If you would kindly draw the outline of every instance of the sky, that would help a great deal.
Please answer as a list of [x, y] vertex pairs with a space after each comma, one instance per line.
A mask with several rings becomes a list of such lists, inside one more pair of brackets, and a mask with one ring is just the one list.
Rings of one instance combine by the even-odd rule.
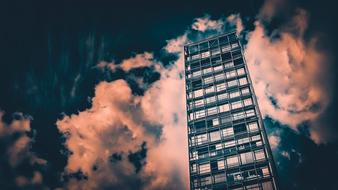
[[110, 0], [28, 1], [2, 1], [0, 7], [1, 30], [0, 35], [0, 189], [189, 189], [185, 99], [183, 46], [188, 43], [236, 29], [243, 46], [246, 59], [275, 160], [281, 189], [337, 189], [336, 171], [338, 171], [337, 59], [335, 51], [338, 47], [335, 5], [333, 1], [280, 0], [194, 1], [115, 1]]

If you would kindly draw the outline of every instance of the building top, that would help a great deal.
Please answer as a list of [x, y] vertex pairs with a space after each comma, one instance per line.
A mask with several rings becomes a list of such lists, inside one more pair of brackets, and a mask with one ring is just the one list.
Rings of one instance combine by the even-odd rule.
[[194, 42], [190, 42], [184, 45], [184, 47], [187, 47], [195, 45], [206, 42], [212, 40], [225, 36], [229, 35], [230, 34], [235, 33], [236, 35], [236, 30], [234, 29], [232, 30], [231, 30], [221, 34], [212, 36], [208, 38], [206, 38], [202, 40]]

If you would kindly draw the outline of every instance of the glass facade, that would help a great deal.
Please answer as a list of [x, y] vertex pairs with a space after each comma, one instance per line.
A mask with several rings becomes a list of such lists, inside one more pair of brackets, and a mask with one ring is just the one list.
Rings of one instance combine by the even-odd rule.
[[216, 190], [221, 189], [250, 189], [275, 190], [277, 189], [274, 163], [269, 145], [248, 71], [240, 44], [235, 31], [187, 45], [184, 48], [185, 58], [186, 100], [188, 128], [190, 186], [192, 190], [212, 189]]

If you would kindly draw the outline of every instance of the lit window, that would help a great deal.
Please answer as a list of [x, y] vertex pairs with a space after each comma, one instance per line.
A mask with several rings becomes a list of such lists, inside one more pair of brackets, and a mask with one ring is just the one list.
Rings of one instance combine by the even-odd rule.
[[237, 80], [234, 80], [227, 82], [228, 87], [238, 86], [236, 85], [238, 85], [238, 81]]
[[211, 50], [211, 54], [214, 55], [220, 54], [220, 49], [216, 48], [218, 49], [213, 49]]
[[248, 127], [251, 133], [252, 132], [253, 132], [258, 130], [258, 126], [257, 122], [253, 122], [255, 123], [250, 123], [249, 122]]
[[197, 72], [193, 72], [192, 75], [194, 77], [201, 76], [201, 71], [195, 71]]
[[268, 167], [264, 167], [263, 169], [262, 167], [262, 173], [264, 177], [267, 176], [271, 175], [270, 174]]
[[221, 139], [220, 134], [220, 132], [218, 131], [213, 131], [215, 132], [210, 132], [210, 140], [211, 142], [216, 141]]
[[222, 144], [220, 143], [215, 145], [216, 150], [218, 150], [222, 149]]
[[237, 73], [240, 77], [240, 75], [244, 75], [245, 73], [245, 69], [243, 68], [239, 68], [241, 69], [237, 69]]
[[209, 93], [215, 92], [215, 87], [213, 86], [206, 88], [205, 91], [206, 94]]
[[208, 163], [204, 163], [206, 164], [200, 164], [199, 166], [200, 174], [206, 173], [210, 172], [210, 164]]
[[237, 48], [238, 47], [238, 43], [234, 43], [232, 44], [231, 45], [232, 48]]
[[250, 93], [250, 92], [249, 88], [245, 88], [241, 89], [241, 91], [242, 95], [246, 95]]
[[198, 158], [198, 152], [197, 151], [193, 151], [191, 154], [191, 160], [197, 160]]
[[252, 163], [254, 161], [253, 157], [252, 152], [248, 152], [240, 154], [242, 164]]
[[196, 100], [194, 103], [196, 108], [197, 107], [202, 107], [204, 105], [204, 101], [202, 98], [201, 100]]
[[192, 92], [189, 92], [187, 95], [189, 99], [192, 98]]
[[212, 115], [217, 114], [217, 107], [212, 107], [207, 110], [208, 111], [208, 115]]
[[226, 52], [230, 51], [231, 49], [230, 45], [227, 45], [222, 47], [222, 51], [223, 53]]
[[247, 79], [248, 78], [244, 77], [239, 79], [239, 83], [240, 85], [244, 85], [248, 83], [247, 80]]
[[243, 112], [237, 112], [239, 113], [234, 113], [233, 116], [233, 120], [236, 120], [240, 119], [245, 118], [245, 113]]
[[252, 99], [250, 98], [246, 99], [242, 102], [244, 102], [244, 106], [247, 106], [252, 105]]
[[203, 79], [204, 83], [204, 84], [208, 84], [213, 83], [213, 77], [211, 76], [209, 77], [207, 77]]
[[212, 183], [212, 179], [211, 176], [208, 176], [200, 179], [201, 186], [210, 185]]
[[217, 97], [214, 96], [206, 98], [206, 103], [208, 104], [216, 102], [216, 98]]
[[201, 111], [196, 111], [195, 114], [195, 119], [196, 119], [200, 118], [205, 117], [205, 110], [199, 110]]
[[269, 181], [262, 183], [262, 190], [273, 190], [274, 189], [271, 182]]
[[209, 68], [203, 69], [203, 73], [206, 74], [212, 72], [212, 68], [211, 67]]
[[237, 155], [229, 157], [225, 160], [227, 161], [227, 166], [230, 167], [239, 165], [239, 160]]
[[247, 117], [255, 116], [255, 111], [252, 109], [248, 110], [246, 112], [246, 117]]
[[203, 96], [203, 90], [201, 89], [197, 90], [196, 90], [193, 92], [194, 94], [195, 99], [197, 97]]
[[230, 68], [234, 67], [234, 63], [232, 62], [228, 62], [230, 63], [225, 63], [224, 66], [224, 68]]
[[220, 119], [216, 118], [212, 120], [212, 125], [214, 126], [219, 125], [219, 120]]
[[204, 58], [210, 57], [210, 52], [209, 51], [201, 53], [201, 57]]
[[218, 92], [224, 90], [226, 90], [226, 86], [225, 83], [221, 83], [223, 84], [218, 84], [216, 87], [216, 89]]
[[[214, 183], [222, 183], [223, 181], [223, 184], [226, 180], [226, 174], [225, 173], [222, 173], [214, 175]], [[221, 169], [219, 168], [218, 168], [219, 170]]]
[[255, 156], [256, 160], [260, 160], [265, 159], [265, 155], [263, 150], [257, 150], [259, 151], [255, 151]]
[[222, 65], [218, 65], [220, 66], [217, 66], [213, 68], [215, 72], [218, 71], [219, 71], [223, 70], [223, 66]]
[[226, 148], [231, 147], [236, 145], [234, 140], [229, 141], [224, 143], [224, 148]]
[[195, 54], [197, 55], [193, 55], [191, 58], [191, 60], [195, 60], [200, 58], [200, 54]]
[[239, 91], [232, 91], [234, 92], [230, 92], [230, 98], [234, 98], [240, 96], [240, 95]]
[[238, 139], [237, 141], [238, 145], [244, 144], [250, 142], [249, 137], [245, 137], [247, 138]]
[[198, 172], [197, 171], [197, 165], [196, 164], [192, 164], [191, 168], [191, 172], [194, 173]]
[[260, 135], [256, 135], [251, 137], [251, 141], [254, 141], [261, 140], [261, 139]]
[[237, 102], [232, 102], [231, 105], [232, 110], [233, 109], [237, 109], [242, 107], [242, 101], [235, 101]]
[[192, 77], [191, 76], [193, 75], [189, 74], [187, 76], [188, 79]]
[[223, 137], [226, 137], [234, 135], [234, 131], [232, 127], [224, 129], [223, 128], [222, 133]]
[[225, 168], [225, 163], [223, 159], [222, 160], [218, 160], [217, 162], [218, 170], [226, 169]]
[[228, 98], [228, 93], [222, 93], [224, 94], [220, 94], [219, 93], [218, 98], [219, 101], [224, 100]]
[[188, 65], [187, 69], [189, 72], [190, 68], [191, 70], [190, 65]]
[[225, 78], [225, 77], [224, 73], [220, 73], [222, 74], [215, 75], [215, 80], [217, 81], [226, 79]]
[[232, 71], [226, 72], [226, 75], [227, 79], [231, 78], [236, 77], [236, 71], [234, 70]]
[[191, 137], [193, 144], [194, 145], [199, 145], [204, 143], [207, 142], [208, 138], [207, 139], [207, 134], [202, 134], [195, 136]]
[[229, 104], [224, 104], [220, 106], [219, 107], [219, 111], [222, 112], [220, 113], [225, 112], [230, 110], [230, 108]]

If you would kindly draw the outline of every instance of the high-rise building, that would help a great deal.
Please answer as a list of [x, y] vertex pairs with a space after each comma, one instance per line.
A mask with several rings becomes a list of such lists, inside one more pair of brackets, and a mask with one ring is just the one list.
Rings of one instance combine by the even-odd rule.
[[191, 190], [211, 189], [216, 190], [232, 189], [236, 190], [243, 189], [251, 189], [274, 190], [278, 189], [276, 184], [276, 171], [271, 151], [251, 81], [241, 45], [235, 31], [223, 34], [184, 46], [185, 59], [186, 93], [186, 101], [188, 126], [189, 160], [190, 184]]

